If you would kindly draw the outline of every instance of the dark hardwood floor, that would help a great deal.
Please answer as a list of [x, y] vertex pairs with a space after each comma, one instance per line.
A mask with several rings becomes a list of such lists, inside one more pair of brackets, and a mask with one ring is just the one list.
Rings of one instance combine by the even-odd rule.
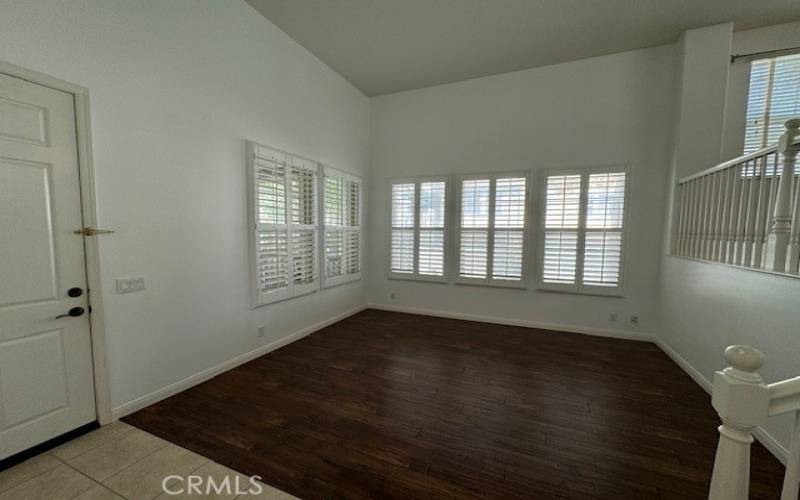
[[[302, 498], [438, 498], [705, 499], [717, 440], [718, 421], [707, 394], [653, 344], [523, 328], [368, 310], [127, 417], [125, 421], [249, 475], [261, 475], [266, 482]], [[751, 498], [778, 499], [783, 468], [760, 444], [753, 445]]]

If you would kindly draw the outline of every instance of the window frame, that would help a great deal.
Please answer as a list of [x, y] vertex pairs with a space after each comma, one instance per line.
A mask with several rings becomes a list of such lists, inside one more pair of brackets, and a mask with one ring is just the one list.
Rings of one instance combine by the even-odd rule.
[[[743, 133], [741, 137], [741, 143], [742, 155], [750, 154], [778, 143], [777, 140], [770, 144], [768, 140], [770, 125], [773, 121], [779, 124], [779, 135], [784, 132], [783, 126], [786, 120], [795, 117], [795, 115], [786, 115], [774, 120], [772, 96], [774, 90], [776, 63], [776, 59], [793, 56], [800, 58], [800, 50], [791, 49], [766, 57], [760, 57], [756, 55], [747, 58], [747, 91], [744, 97]], [[754, 120], [763, 120], [760, 142], [760, 146], [754, 149], [748, 149], [748, 135], [751, 124], [750, 106], [753, 89], [753, 64], [767, 62], [769, 66], [768, 86], [765, 90], [764, 113]]]
[[[329, 165], [321, 164], [318, 184], [319, 188], [318, 200], [320, 199], [318, 217], [320, 223], [319, 236], [319, 256], [320, 276], [323, 289], [334, 287], [361, 280], [363, 275], [364, 253], [363, 212], [364, 186], [361, 177], [353, 173]], [[344, 235], [349, 232], [357, 232], [359, 236], [359, 271], [355, 273], [347, 273], [345, 269], [341, 276], [327, 277], [325, 243], [325, 238], [328, 231], [339, 231]], [[325, 190], [326, 177], [339, 177], [348, 182], [356, 183], [359, 187], [357, 214], [358, 225], [347, 225], [348, 203], [348, 196], [343, 196], [341, 202], [341, 208], [345, 224], [341, 225], [328, 225], [325, 216], [326, 205]], [[346, 261], [348, 248], [344, 237], [342, 258]]]
[[[451, 176], [444, 175], [428, 176], [393, 178], [387, 179], [387, 210], [389, 222], [386, 240], [387, 272], [386, 276], [389, 279], [435, 283], [449, 283], [450, 228], [451, 224], [452, 186]], [[443, 233], [443, 276], [428, 275], [419, 273], [420, 208], [420, 189], [421, 183], [440, 182], [445, 182], [444, 223], [442, 227]], [[395, 184], [415, 184], [414, 202], [413, 273], [398, 273], [392, 271], [392, 235], [394, 228], [392, 221], [393, 200], [392, 195]]]
[[[251, 309], [298, 297], [318, 292], [321, 278], [319, 263], [319, 232], [320, 228], [319, 209], [319, 164], [313, 160], [266, 145], [246, 140], [248, 191], [248, 209], [249, 229]], [[257, 170], [256, 156], [262, 149], [279, 159], [283, 163], [285, 224], [259, 223], [259, 214]], [[287, 287], [261, 293], [259, 286], [258, 231], [265, 226], [286, 232], [287, 262]], [[301, 168], [312, 172], [314, 185], [312, 190], [314, 194], [313, 211], [315, 218], [313, 225], [299, 225], [292, 222], [291, 213], [292, 207], [291, 168]], [[294, 270], [292, 236], [294, 226], [304, 230], [313, 230], [315, 277], [314, 282], [298, 285], [294, 284]], [[300, 165], [295, 165], [294, 160], [299, 160]]]
[[[539, 170], [537, 178], [538, 186], [537, 221], [536, 268], [537, 280], [536, 289], [540, 291], [596, 296], [625, 297], [625, 293], [630, 205], [631, 177], [630, 168], [626, 165], [601, 165], [599, 166], [555, 168]], [[588, 181], [590, 174], [625, 173], [624, 209], [621, 231], [619, 283], [616, 287], [608, 287], [583, 284], [583, 273], [585, 254], [585, 242], [587, 232], [596, 231], [586, 228], [588, 200]], [[575, 284], [544, 283], [544, 251], [546, 224], [547, 177], [561, 175], [581, 175], [578, 227], [574, 229], [577, 233]]]
[[[517, 289], [527, 289], [530, 276], [529, 268], [530, 250], [530, 227], [533, 214], [531, 195], [532, 178], [530, 169], [526, 171], [513, 171], [467, 174], [455, 176], [453, 220], [453, 272], [455, 284]], [[494, 218], [496, 201], [496, 182], [499, 178], [525, 178], [524, 224], [522, 230], [522, 242], [521, 279], [517, 281], [492, 278], [494, 247], [494, 242], [496, 231]], [[486, 179], [490, 180], [487, 234], [487, 255], [486, 278], [473, 278], [460, 276], [462, 222], [462, 190], [464, 181]]]

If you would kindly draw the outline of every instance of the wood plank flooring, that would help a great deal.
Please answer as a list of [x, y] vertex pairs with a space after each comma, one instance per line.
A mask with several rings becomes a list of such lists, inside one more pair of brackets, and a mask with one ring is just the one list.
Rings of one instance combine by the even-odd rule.
[[[707, 495], [719, 424], [707, 394], [653, 344], [564, 333], [379, 311], [367, 310], [127, 417], [124, 421], [246, 474], [262, 476], [264, 482], [302, 498], [437, 498], [702, 499]], [[759, 444], [753, 446], [751, 499], [778, 499], [784, 467]]]

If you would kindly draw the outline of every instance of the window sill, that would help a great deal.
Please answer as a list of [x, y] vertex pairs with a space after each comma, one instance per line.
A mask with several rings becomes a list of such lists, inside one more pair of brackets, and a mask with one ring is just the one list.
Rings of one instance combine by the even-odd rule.
[[527, 289], [527, 285], [523, 282], [514, 282], [492, 281], [482, 280], [478, 279], [474, 280], [462, 278], [458, 278], [455, 282], [456, 285], [467, 286], [473, 286], [493, 288], [498, 288], [522, 290]]
[[387, 275], [387, 279], [394, 280], [419, 282], [437, 284], [447, 284], [448, 282], [447, 278], [442, 276], [430, 276], [430, 277], [422, 275], [408, 274], [409, 275], [401, 274], [390, 273]]
[[620, 299], [625, 298], [625, 296], [620, 290], [615, 290], [612, 292], [602, 292], [591, 290], [563, 289], [558, 289], [540, 285], [536, 289], [537, 292], [554, 293], [558, 294], [573, 295], [599, 297], [615, 298]]

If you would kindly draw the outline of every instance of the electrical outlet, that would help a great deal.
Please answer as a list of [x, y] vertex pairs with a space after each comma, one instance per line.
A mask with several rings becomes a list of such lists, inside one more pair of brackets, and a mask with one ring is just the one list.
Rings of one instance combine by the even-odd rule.
[[391, 292], [389, 295], [390, 300], [396, 300], [397, 296], [396, 292]]
[[609, 318], [611, 322], [617, 322], [618, 320], [618, 314], [616, 313], [611, 313]]
[[266, 327], [262, 326], [258, 328], [258, 330], [257, 334], [259, 338], [263, 338], [265, 335], [265, 328]]
[[144, 290], [145, 288], [145, 284], [144, 277], [131, 277], [127, 278], [119, 278], [115, 280], [116, 290], [116, 294], [124, 294]]
[[630, 318], [630, 323], [634, 324], [638, 324], [639, 322], [639, 317], [635, 315], [631, 315]]

